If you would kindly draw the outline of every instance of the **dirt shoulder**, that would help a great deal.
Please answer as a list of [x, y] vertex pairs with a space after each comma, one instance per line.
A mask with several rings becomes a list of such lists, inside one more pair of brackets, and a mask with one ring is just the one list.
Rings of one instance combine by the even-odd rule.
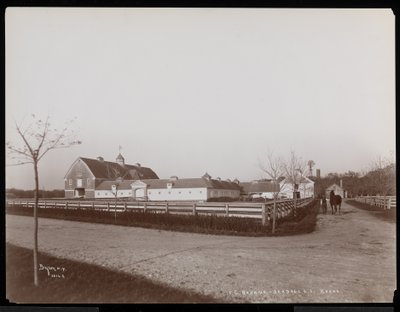
[[[59, 257], [92, 263], [124, 272], [142, 275], [173, 287], [192, 290], [199, 293], [234, 302], [391, 302], [396, 284], [395, 277], [395, 225], [375, 218], [364, 211], [343, 203], [341, 215], [318, 215], [318, 229], [311, 234], [283, 237], [244, 237], [220, 236], [171, 232], [147, 229], [47, 219], [40, 219], [39, 249]], [[6, 215], [6, 241], [24, 247], [32, 247], [32, 217]]]

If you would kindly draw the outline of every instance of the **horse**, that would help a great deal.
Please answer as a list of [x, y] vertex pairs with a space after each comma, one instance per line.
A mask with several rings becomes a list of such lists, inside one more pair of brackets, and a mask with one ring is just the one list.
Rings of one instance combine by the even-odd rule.
[[340, 211], [342, 199], [343, 198], [339, 195], [335, 195], [333, 189], [330, 193], [330, 204], [332, 212], [333, 215], [335, 210], [335, 215], [337, 211], [338, 211], [340, 215]]

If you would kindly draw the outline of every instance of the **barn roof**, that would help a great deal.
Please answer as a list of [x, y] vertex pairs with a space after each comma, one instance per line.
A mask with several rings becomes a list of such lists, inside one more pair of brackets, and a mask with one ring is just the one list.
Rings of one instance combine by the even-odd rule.
[[114, 180], [118, 177], [122, 177], [124, 180], [149, 179], [159, 179], [155, 172], [151, 169], [146, 167], [131, 165], [126, 164], [123, 166], [115, 162], [111, 162], [102, 160], [79, 157], [85, 163], [96, 178]]
[[[312, 183], [315, 182], [310, 179], [306, 177], [301, 177], [300, 183], [306, 183], [304, 184], [310, 183]], [[293, 179], [291, 177], [287, 177], [283, 180], [286, 180], [285, 183], [292, 183]]]
[[149, 189], [158, 189], [167, 188], [168, 182], [173, 184], [172, 188], [206, 188], [221, 189], [240, 190], [240, 186], [237, 183], [213, 179], [199, 178], [186, 178], [182, 179], [173, 180], [169, 179], [144, 179], [140, 181], [145, 183]]
[[325, 191], [336, 189], [343, 190], [343, 188], [338, 185], [339, 184], [334, 183], [325, 189], [327, 190]]
[[242, 188], [243, 192], [248, 194], [251, 193], [256, 193], [271, 192], [278, 191], [279, 189], [279, 185], [277, 185], [271, 182], [243, 182], [239, 184]]
[[[112, 187], [112, 185], [116, 185], [116, 181], [102, 181], [96, 188], [96, 190], [107, 190], [111, 191]], [[120, 182], [118, 188], [120, 190], [130, 190], [131, 188], [131, 184], [136, 180], [124, 180]]]
[[[173, 184], [172, 188], [210, 188], [215, 189], [236, 190], [240, 190], [240, 187], [237, 183], [225, 181], [219, 181], [214, 179], [208, 180], [204, 178], [189, 178], [185, 179], [180, 179], [176, 180], [166, 179], [144, 179], [140, 181], [146, 184], [148, 189], [166, 189], [169, 182]], [[117, 182], [114, 181], [102, 181], [96, 188], [96, 190], [111, 190], [112, 186]], [[119, 189], [122, 190], [131, 189], [131, 184], [138, 180], [123, 180], [119, 185]]]

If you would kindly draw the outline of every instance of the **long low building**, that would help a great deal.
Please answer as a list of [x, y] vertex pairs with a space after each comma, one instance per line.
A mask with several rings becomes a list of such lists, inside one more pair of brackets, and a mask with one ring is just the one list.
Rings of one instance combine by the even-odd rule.
[[114, 181], [104, 181], [98, 186], [95, 194], [95, 198], [113, 198], [117, 195], [118, 198], [132, 198], [132, 200], [167, 201], [206, 201], [215, 198], [220, 198], [239, 199], [240, 195], [241, 189], [237, 182], [224, 181], [218, 178], [213, 180], [207, 173], [202, 178], [188, 178], [180, 179], [177, 177], [172, 177], [168, 179], [151, 179], [127, 180], [118, 182]]

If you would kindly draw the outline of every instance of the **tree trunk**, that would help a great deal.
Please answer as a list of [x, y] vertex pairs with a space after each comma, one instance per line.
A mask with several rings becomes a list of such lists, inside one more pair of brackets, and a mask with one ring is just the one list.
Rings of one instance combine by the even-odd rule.
[[293, 211], [293, 216], [296, 217], [297, 203], [297, 192], [295, 192], [294, 195], [294, 203], [293, 208], [294, 206]]
[[276, 224], [276, 202], [277, 200], [275, 195], [274, 198], [273, 211], [273, 215], [272, 230], [272, 234], [276, 233], [275, 232]]
[[38, 270], [38, 215], [37, 215], [39, 196], [39, 182], [38, 169], [38, 165], [37, 160], [34, 160], [35, 185], [34, 200], [35, 198], [34, 209], [34, 248], [33, 253], [34, 261], [34, 285], [37, 286], [39, 285]]

